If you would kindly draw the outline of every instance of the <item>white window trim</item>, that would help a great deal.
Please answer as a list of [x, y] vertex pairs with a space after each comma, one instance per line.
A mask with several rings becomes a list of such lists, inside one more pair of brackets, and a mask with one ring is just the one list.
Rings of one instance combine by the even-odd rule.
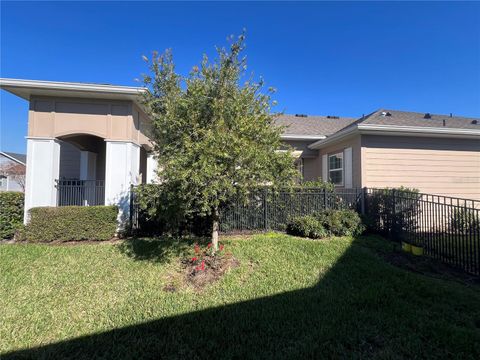
[[298, 171], [300, 174], [302, 183], [304, 180], [304, 159], [300, 157], [296, 160], [296, 164], [295, 165], [297, 170], [300, 170]]
[[[328, 154], [328, 160], [327, 165], [328, 163], [328, 178], [331, 183], [331, 179], [330, 175], [332, 171], [341, 171], [342, 176], [342, 180], [341, 183], [335, 184], [333, 186], [340, 187], [344, 186], [345, 178], [344, 180], [345, 175], [344, 166], [344, 155], [343, 151], [342, 151], [334, 153]], [[330, 166], [330, 158], [334, 156], [339, 156], [341, 159], [341, 168], [331, 169]]]

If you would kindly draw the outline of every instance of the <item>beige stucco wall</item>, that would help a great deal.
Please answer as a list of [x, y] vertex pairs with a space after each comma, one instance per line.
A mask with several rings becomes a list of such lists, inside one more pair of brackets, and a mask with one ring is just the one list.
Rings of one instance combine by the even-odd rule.
[[363, 186], [372, 187], [397, 187], [402, 186], [417, 188], [422, 192], [427, 193], [475, 199], [480, 200], [480, 140], [458, 139], [379, 136], [365, 135], [362, 138], [362, 148]]
[[[321, 178], [322, 170], [322, 156], [326, 154], [326, 155], [342, 152], [347, 148], [352, 147], [352, 184], [354, 188], [359, 187], [366, 186], [362, 184], [362, 178], [361, 143], [361, 135], [356, 135], [349, 138], [327, 146], [319, 150], [318, 157], [314, 160], [316, 160], [316, 168], [318, 169], [319, 175]], [[339, 188], [343, 188], [340, 185]]]
[[147, 136], [151, 124], [146, 116], [133, 101], [122, 101], [91, 99], [40, 97], [32, 97], [30, 101], [28, 135], [32, 137], [42, 137], [59, 138], [74, 134], [85, 134], [94, 135], [109, 140], [116, 140], [131, 141], [149, 149], [151, 145]]

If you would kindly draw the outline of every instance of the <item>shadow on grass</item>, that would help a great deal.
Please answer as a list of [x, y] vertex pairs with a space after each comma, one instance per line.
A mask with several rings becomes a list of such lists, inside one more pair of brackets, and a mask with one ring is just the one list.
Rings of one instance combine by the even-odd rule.
[[195, 243], [204, 244], [208, 241], [203, 238], [184, 238], [162, 237], [160, 238], [130, 238], [123, 241], [118, 247], [119, 251], [125, 255], [135, 260], [144, 261], [149, 261], [161, 263], [168, 263], [172, 258], [180, 256], [186, 253], [190, 247]]
[[[3, 355], [2, 359], [29, 359], [33, 358], [52, 359], [66, 358], [81, 359], [244, 359], [363, 358], [440, 358], [444, 357], [477, 358], [480, 353], [480, 329], [473, 323], [480, 315], [474, 304], [479, 298], [460, 297], [458, 288], [450, 298], [448, 290], [428, 280], [387, 265], [361, 243], [353, 244], [315, 286], [262, 298], [156, 320]], [[137, 240], [126, 245], [125, 251], [135, 258], [163, 261], [171, 245]], [[182, 251], [182, 246], [172, 251]]]

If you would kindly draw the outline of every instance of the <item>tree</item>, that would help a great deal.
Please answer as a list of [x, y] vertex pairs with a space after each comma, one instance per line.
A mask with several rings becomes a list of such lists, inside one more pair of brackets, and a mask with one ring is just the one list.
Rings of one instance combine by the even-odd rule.
[[143, 76], [144, 84], [150, 91], [144, 95], [143, 102], [153, 122], [153, 142], [159, 165], [158, 177], [163, 184], [163, 188], [175, 194], [174, 199], [181, 203], [180, 207], [186, 217], [193, 214], [212, 217], [212, 247], [215, 252], [218, 248], [219, 210], [221, 206], [235, 199], [246, 201], [251, 190], [260, 185], [268, 185], [274, 188], [291, 184], [296, 174], [290, 150], [280, 152], [281, 142], [280, 136], [282, 129], [273, 126], [274, 116], [271, 111], [274, 102], [270, 99], [274, 89], [269, 88], [265, 94], [263, 81], [254, 82], [252, 76], [245, 80], [246, 58], [241, 56], [245, 38], [243, 34], [236, 39], [231, 38], [230, 49], [217, 48], [218, 58], [211, 62], [205, 54], [200, 66], [195, 66], [186, 77], [177, 74], [170, 49], [161, 55], [154, 53], [151, 59], [144, 57], [149, 67], [149, 74]]
[[0, 165], [0, 174], [6, 176], [7, 176], [18, 184], [22, 189], [22, 191], [25, 191], [25, 168], [23, 165], [12, 162], [6, 162]]

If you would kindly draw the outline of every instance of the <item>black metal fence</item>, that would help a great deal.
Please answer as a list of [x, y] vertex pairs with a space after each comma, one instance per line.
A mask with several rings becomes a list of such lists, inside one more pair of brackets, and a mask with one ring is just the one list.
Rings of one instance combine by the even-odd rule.
[[57, 196], [57, 206], [87, 206], [104, 205], [105, 190], [104, 181], [102, 180], [56, 180]]
[[347, 208], [361, 211], [363, 196], [363, 189], [339, 189], [335, 191], [330, 191], [323, 189], [309, 188], [311, 189], [296, 189], [285, 191], [272, 192], [267, 190], [262, 190], [251, 194], [246, 203], [238, 202], [222, 209], [220, 213], [220, 229], [223, 232], [240, 231], [253, 231], [284, 230], [288, 222], [292, 217], [306, 215], [322, 210]]
[[[220, 210], [220, 230], [224, 232], [251, 231], [284, 230], [288, 222], [292, 217], [311, 214], [324, 209], [353, 209], [364, 215], [364, 219], [369, 230], [397, 242], [405, 242], [422, 248], [425, 255], [430, 256], [472, 274], [480, 275], [480, 201], [389, 189], [363, 189], [338, 189], [331, 191], [320, 189], [302, 189], [274, 192], [263, 190], [252, 193], [246, 202], [237, 202]], [[137, 230], [142, 228], [138, 206], [132, 191], [131, 206], [131, 225]]]
[[480, 201], [389, 189], [366, 189], [365, 203], [366, 217], [370, 229], [394, 241], [402, 241], [422, 248], [425, 254], [473, 274], [480, 275]]

